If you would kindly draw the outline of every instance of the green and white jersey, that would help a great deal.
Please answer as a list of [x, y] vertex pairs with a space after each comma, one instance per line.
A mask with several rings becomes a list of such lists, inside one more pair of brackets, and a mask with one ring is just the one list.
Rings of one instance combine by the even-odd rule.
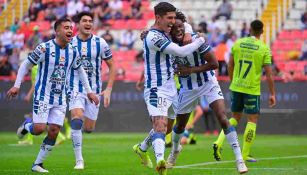
[[253, 37], [246, 37], [236, 41], [231, 50], [231, 54], [233, 55], [234, 61], [234, 68], [232, 80], [230, 87], [230, 90], [243, 93], [254, 95], [260, 95], [260, 86], [262, 73], [262, 69], [264, 65], [271, 64], [271, 52], [268, 46], [261, 41]]

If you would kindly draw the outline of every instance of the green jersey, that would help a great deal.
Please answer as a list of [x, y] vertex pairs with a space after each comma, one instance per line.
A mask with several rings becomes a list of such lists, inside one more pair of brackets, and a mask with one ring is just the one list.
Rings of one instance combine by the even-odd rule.
[[32, 67], [31, 72], [31, 83], [34, 84], [35, 84], [37, 72], [38, 70], [38, 66], [36, 65]]
[[271, 52], [268, 46], [261, 41], [253, 37], [246, 37], [236, 41], [231, 50], [232, 55], [234, 60], [234, 68], [232, 80], [230, 87], [230, 90], [243, 93], [254, 95], [260, 95], [260, 88], [262, 72], [263, 65], [271, 64]]

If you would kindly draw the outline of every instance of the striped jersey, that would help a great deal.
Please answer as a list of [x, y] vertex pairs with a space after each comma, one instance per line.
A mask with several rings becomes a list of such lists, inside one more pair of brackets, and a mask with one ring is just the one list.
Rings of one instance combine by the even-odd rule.
[[[98, 94], [100, 93], [102, 88], [101, 69], [102, 60], [107, 60], [112, 58], [112, 53], [109, 46], [104, 39], [94, 35], [92, 35], [91, 38], [87, 39], [86, 41], [82, 41], [78, 36], [73, 37], [71, 44], [77, 49], [81, 56], [81, 62], [83, 67], [87, 74], [90, 86], [93, 91], [94, 92]], [[79, 75], [78, 74], [76, 70], [71, 70], [71, 75], [69, 79], [69, 86], [71, 91], [78, 92], [85, 92], [85, 90], [78, 76], [75, 75]]]
[[144, 81], [145, 88], [159, 87], [163, 85], [166, 81], [172, 79], [173, 81], [173, 71], [174, 73], [172, 66], [173, 62], [170, 55], [163, 52], [166, 47], [171, 43], [171, 41], [165, 34], [165, 33], [156, 29], [150, 29], [144, 40], [143, 45], [145, 62], [144, 60], [144, 73], [145, 83]]
[[49, 104], [66, 105], [66, 86], [67, 78], [72, 68], [77, 69], [80, 65], [80, 58], [73, 46], [69, 44], [63, 49], [57, 44], [54, 39], [38, 45], [35, 49], [28, 57], [28, 60], [33, 64], [38, 66], [38, 72], [36, 76], [35, 81], [34, 102], [41, 101]]
[[[181, 85], [181, 88], [188, 90], [191, 90], [195, 88], [199, 87], [203, 85], [210, 80], [216, 80], [215, 73], [214, 69], [209, 71], [198, 73], [193, 73], [187, 76], [181, 76], [179, 77], [179, 81]], [[195, 67], [200, 66], [206, 64], [206, 62], [203, 57], [203, 55], [211, 50], [211, 48], [206, 42], [199, 47], [197, 51], [195, 51], [191, 54], [184, 58], [176, 56], [174, 59], [175, 61], [175, 68], [177, 64], [185, 65], [191, 67]], [[192, 34], [192, 38], [193, 42], [195, 40], [197, 36]]]

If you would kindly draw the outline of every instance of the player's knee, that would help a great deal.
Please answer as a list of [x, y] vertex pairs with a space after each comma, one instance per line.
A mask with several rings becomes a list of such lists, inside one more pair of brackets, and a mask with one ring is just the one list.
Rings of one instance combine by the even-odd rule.
[[88, 134], [93, 132], [94, 130], [94, 128], [90, 127], [84, 127], [83, 130], [85, 133], [89, 133]]
[[71, 122], [71, 128], [74, 130], [81, 130], [83, 123], [84, 122], [80, 119], [76, 118], [77, 119], [73, 119]]
[[46, 125], [35, 125], [34, 123], [33, 133], [31, 134], [35, 135], [39, 135], [42, 134], [45, 130], [46, 129]]

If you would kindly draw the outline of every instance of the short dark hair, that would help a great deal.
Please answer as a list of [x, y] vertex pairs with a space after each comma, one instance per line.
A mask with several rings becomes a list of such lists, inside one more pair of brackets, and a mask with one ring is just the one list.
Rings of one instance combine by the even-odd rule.
[[84, 16], [88, 16], [92, 18], [93, 20], [94, 18], [94, 17], [92, 13], [85, 11], [81, 12], [77, 14], [77, 19], [76, 20], [78, 24], [80, 22], [82, 17]]
[[176, 19], [178, 19], [182, 21], [183, 23], [187, 21], [186, 18], [186, 17], [181, 11], [177, 10], [176, 13]]
[[59, 26], [63, 23], [66, 22], [71, 22], [71, 20], [67, 18], [61, 18], [57, 20], [56, 21], [54, 25], [54, 28], [55, 32], [58, 27]]
[[176, 8], [171, 4], [167, 2], [162, 2], [158, 3], [154, 8], [154, 11], [155, 15], [163, 16], [164, 15], [169, 12], [175, 12], [176, 10]]
[[257, 19], [257, 20], [252, 21], [250, 25], [250, 27], [255, 34], [261, 34], [263, 32], [263, 28], [264, 26], [263, 22]]

